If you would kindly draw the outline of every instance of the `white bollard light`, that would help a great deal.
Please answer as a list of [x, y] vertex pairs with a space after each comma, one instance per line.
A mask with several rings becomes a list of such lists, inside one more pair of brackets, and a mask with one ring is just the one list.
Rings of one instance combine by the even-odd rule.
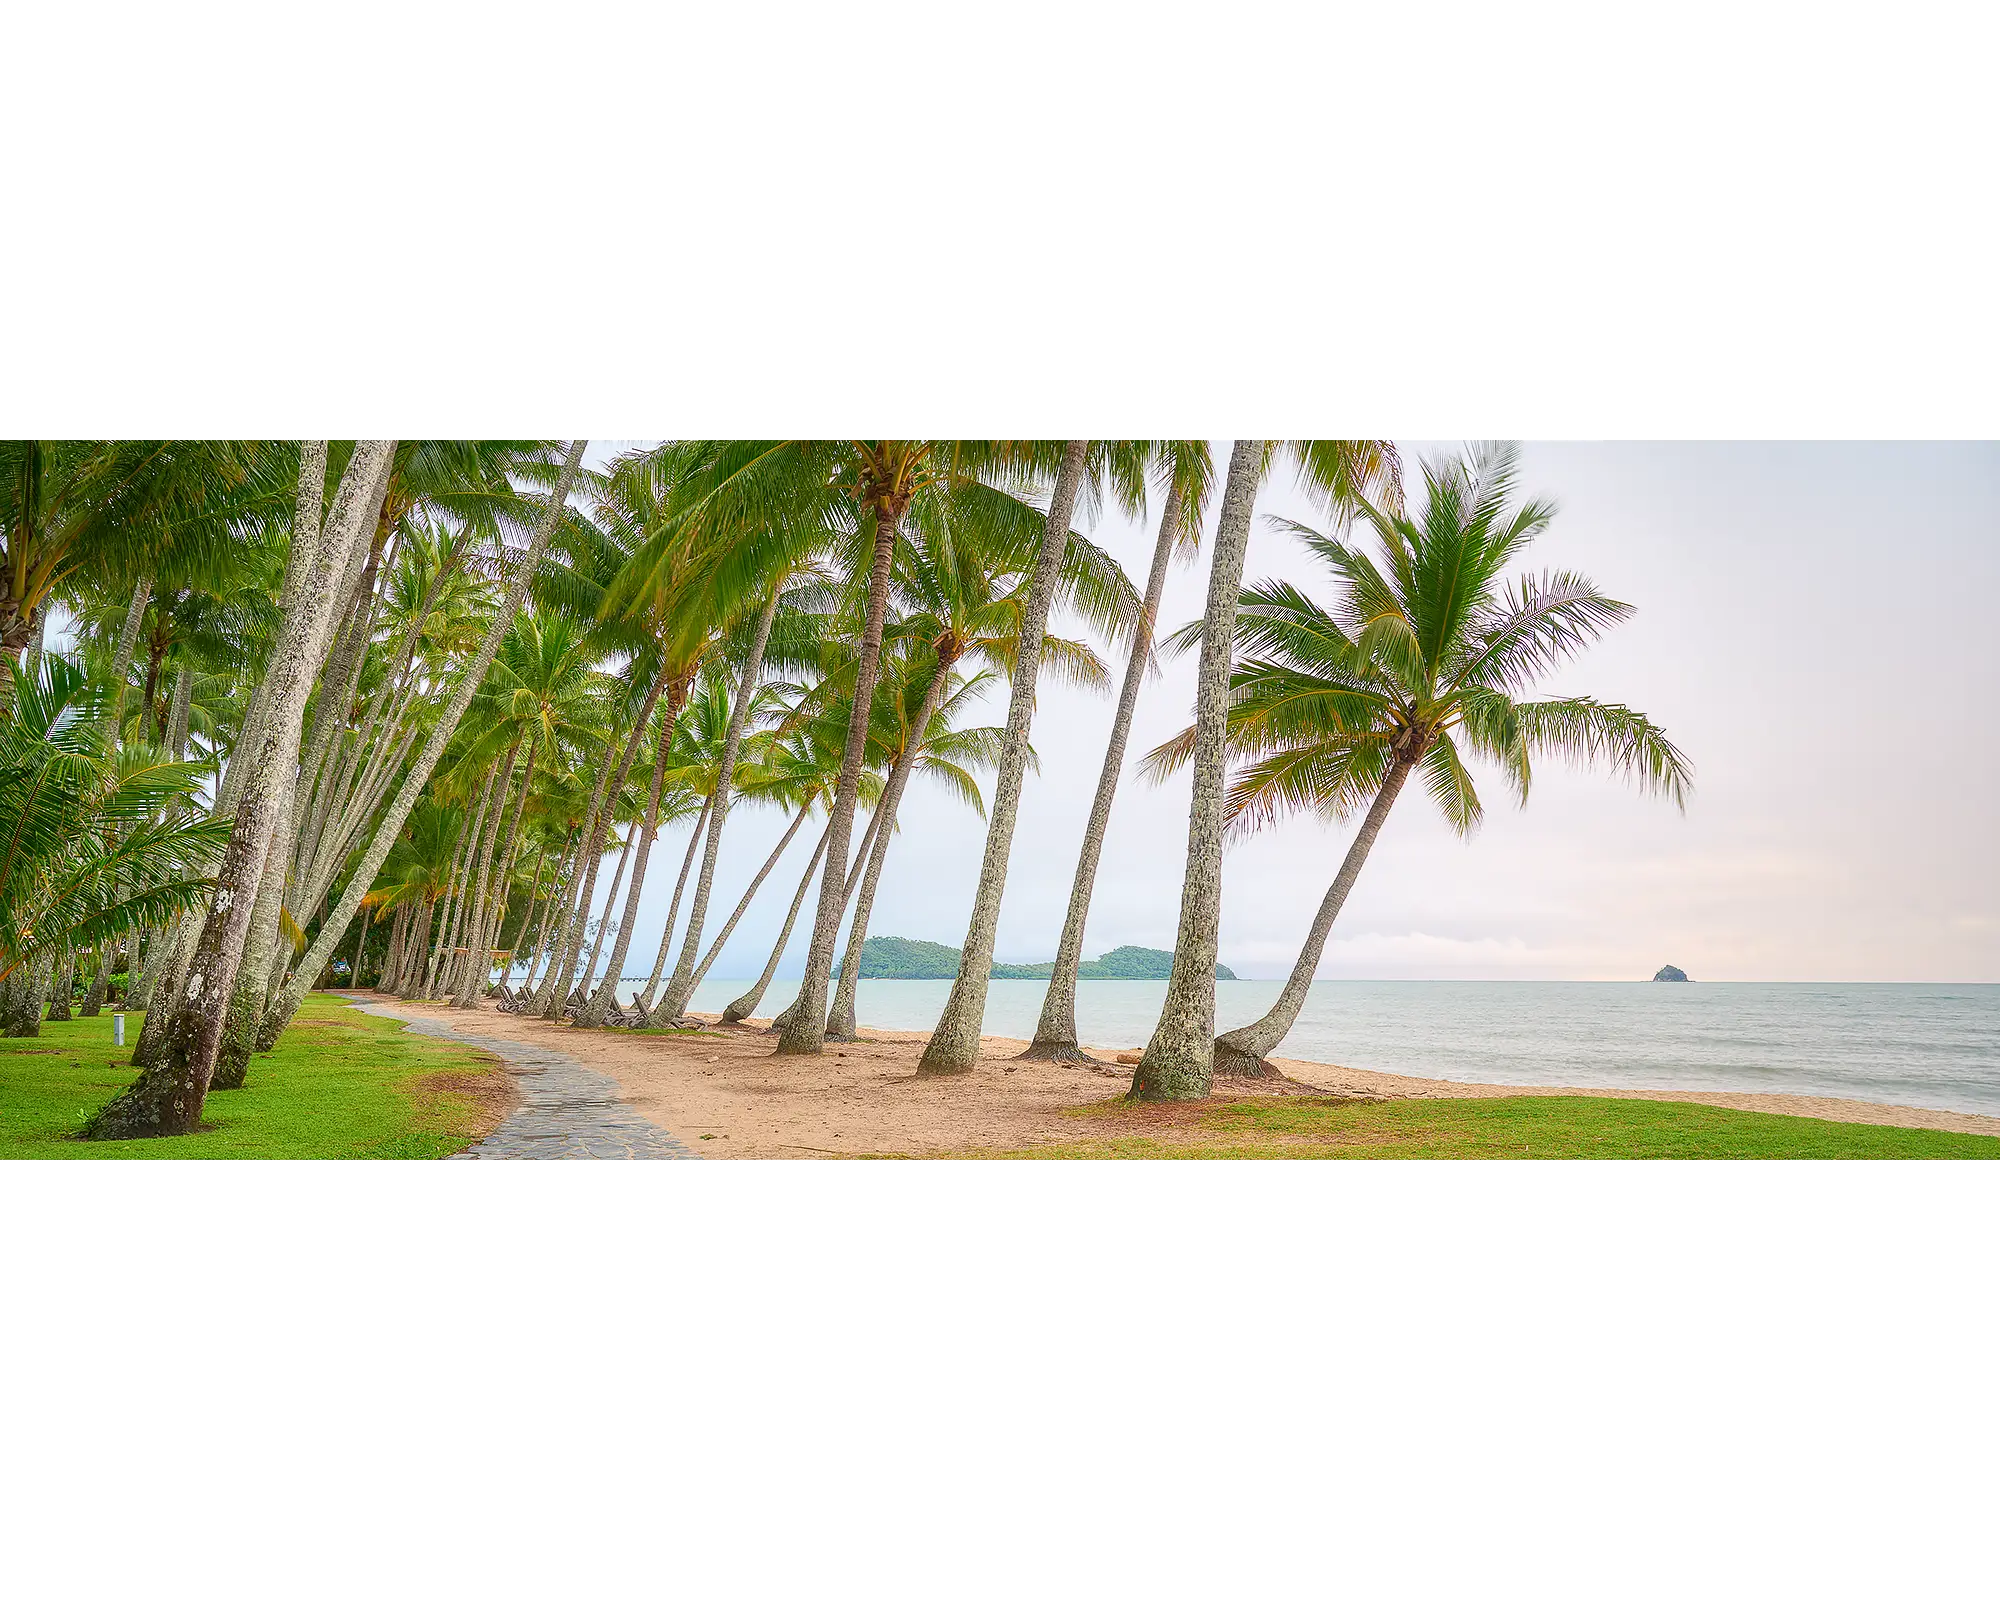
[[114, 1012], [113, 1021], [113, 1041], [115, 1046], [122, 1047], [125, 1042], [125, 1016], [122, 1011]]

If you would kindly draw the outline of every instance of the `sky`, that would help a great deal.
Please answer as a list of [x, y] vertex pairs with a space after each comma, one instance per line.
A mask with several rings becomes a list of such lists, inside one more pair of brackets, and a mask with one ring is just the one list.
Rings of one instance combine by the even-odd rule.
[[[1387, 823], [1317, 969], [1321, 978], [1644, 979], [1669, 961], [1699, 980], [2000, 981], [2000, 844], [1994, 825], [2000, 782], [2000, 660], [1990, 608], [2000, 580], [2000, 444], [1545, 444], [1524, 448], [1521, 490], [1557, 499], [1560, 512], [1521, 566], [1580, 570], [1637, 613], [1546, 684], [1643, 709], [1692, 757], [1696, 785], [1686, 813], [1609, 775], [1540, 765], [1527, 805], [1516, 809], [1497, 773], [1480, 772], [1487, 820], [1468, 840], [1453, 836], [1413, 785]], [[1042, 693], [1032, 734], [1040, 765], [1024, 791], [998, 939], [998, 960], [1035, 961], [1052, 957], [1113, 711], [1113, 696], [1055, 687]], [[1188, 822], [1187, 778], [1154, 787], [1135, 772], [1136, 758], [1191, 720], [1193, 655], [1170, 661], [1143, 689], [1088, 925], [1086, 957], [1123, 943], [1172, 946]], [[1301, 817], [1232, 844], [1225, 858], [1220, 958], [1244, 978], [1284, 976], [1352, 831]], [[952, 795], [913, 779], [870, 931], [961, 945], [984, 844], [984, 825]], [[1322, 569], [1266, 517], [1321, 521], [1281, 468], [1259, 497], [1246, 574], [1284, 576], [1324, 596]], [[813, 842], [809, 824], [740, 925], [714, 974], [746, 977], [761, 967]], [[743, 807], [728, 820], [712, 929], [782, 833], [783, 818]], [[686, 835], [681, 828], [655, 851], [628, 970], [649, 969]], [[1087, 531], [1143, 585], [1154, 531], [1109, 512]], [[1200, 615], [1207, 580], [1204, 552], [1169, 578], [1161, 632]], [[1414, 495], [1417, 459], [1458, 445], [1401, 441]], [[988, 694], [979, 722], [1005, 721], [1005, 687]], [[799, 970], [812, 900], [780, 974]]]

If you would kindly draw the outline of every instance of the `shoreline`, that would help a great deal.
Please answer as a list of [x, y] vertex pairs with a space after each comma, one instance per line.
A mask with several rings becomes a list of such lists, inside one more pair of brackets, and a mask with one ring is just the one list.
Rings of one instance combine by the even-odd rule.
[[[926, 1032], [862, 1028], [853, 1044], [830, 1044], [820, 1057], [776, 1057], [762, 1017], [722, 1029], [713, 1013], [690, 1012], [706, 1028], [679, 1034], [587, 1029], [497, 1011], [485, 1003], [469, 1012], [360, 991], [388, 1014], [442, 1021], [458, 1031], [543, 1042], [616, 1081], [622, 1096], [643, 1115], [712, 1158], [799, 1158], [809, 1155], [947, 1155], [990, 1148], [1064, 1142], [1077, 1134], [1072, 1109], [1123, 1097], [1132, 1068], [1118, 1061], [1119, 1051], [1087, 1047], [1084, 1064], [1017, 1060], [1027, 1041], [1002, 1035], [982, 1035], [980, 1070], [956, 1077], [919, 1078], [915, 1070]], [[1216, 1101], [1310, 1093], [1384, 1101], [1566, 1096], [1675, 1102], [1836, 1122], [2000, 1136], [2000, 1117], [1823, 1096], [1484, 1084], [1388, 1073], [1274, 1056], [1286, 1079], [1216, 1079]]]

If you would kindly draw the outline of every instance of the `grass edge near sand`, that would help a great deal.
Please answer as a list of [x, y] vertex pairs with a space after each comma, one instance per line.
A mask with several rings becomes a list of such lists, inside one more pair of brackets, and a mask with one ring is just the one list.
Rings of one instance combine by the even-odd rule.
[[498, 1059], [477, 1047], [416, 1034], [402, 1021], [355, 1010], [344, 995], [312, 993], [273, 1051], [253, 1058], [246, 1088], [210, 1094], [199, 1133], [173, 1138], [88, 1143], [73, 1136], [83, 1117], [129, 1085], [138, 1018], [128, 1016], [126, 1048], [111, 1046], [112, 1015], [43, 1024], [38, 1039], [0, 1039], [0, 1160], [205, 1159], [436, 1159], [456, 1153], [497, 1127], [518, 1098]]
[[1363, 1101], [1310, 1096], [1225, 1100], [1158, 1106], [1113, 1099], [1071, 1109], [1066, 1117], [1112, 1127], [1071, 1140], [961, 1152], [971, 1159], [1236, 1159], [1959, 1160], [2000, 1160], [2000, 1140], [1981, 1134], [1847, 1122], [1663, 1100], [1539, 1094], [1472, 1098]]

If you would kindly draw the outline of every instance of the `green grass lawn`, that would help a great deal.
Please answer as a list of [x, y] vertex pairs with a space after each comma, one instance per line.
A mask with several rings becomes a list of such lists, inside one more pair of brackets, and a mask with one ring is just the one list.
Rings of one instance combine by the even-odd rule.
[[1964, 1133], [1882, 1127], [1668, 1102], [1572, 1096], [1522, 1096], [1484, 1099], [1359, 1103], [1301, 1097], [1241, 1100], [1194, 1106], [1135, 1106], [1118, 1099], [1079, 1109], [1072, 1115], [1103, 1130], [1073, 1142], [980, 1154], [1022, 1159], [2000, 1159], [2000, 1138]]
[[471, 1047], [409, 1034], [394, 1020], [352, 1010], [341, 999], [311, 994], [273, 1053], [253, 1058], [247, 1087], [208, 1096], [202, 1131], [185, 1137], [90, 1143], [73, 1137], [84, 1119], [132, 1082], [130, 1043], [137, 1039], [138, 1017], [127, 1018], [127, 1048], [112, 1046], [112, 1016], [43, 1024], [39, 1039], [0, 1039], [0, 1159], [434, 1159], [459, 1151], [493, 1125], [509, 1088], [494, 1058]]

